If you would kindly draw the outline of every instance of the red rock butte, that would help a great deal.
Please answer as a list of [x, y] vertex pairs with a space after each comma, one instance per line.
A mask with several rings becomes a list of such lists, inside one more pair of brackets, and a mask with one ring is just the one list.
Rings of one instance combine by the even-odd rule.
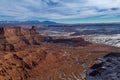
[[25, 47], [27, 47], [27, 45], [39, 45], [41, 40], [41, 37], [37, 31], [36, 31], [34, 26], [31, 27], [33, 28], [26, 30], [21, 27], [1, 27], [0, 30], [0, 50], [9, 51], [13, 50], [17, 50], [21, 49]]

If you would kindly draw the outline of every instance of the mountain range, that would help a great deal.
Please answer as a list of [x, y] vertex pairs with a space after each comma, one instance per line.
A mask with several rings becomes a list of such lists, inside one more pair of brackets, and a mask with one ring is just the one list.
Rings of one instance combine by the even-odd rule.
[[52, 21], [41, 21], [43, 22], [36, 20], [34, 21], [0, 21], [0, 26], [10, 26], [23, 25], [57, 25], [61, 23], [57, 23]]

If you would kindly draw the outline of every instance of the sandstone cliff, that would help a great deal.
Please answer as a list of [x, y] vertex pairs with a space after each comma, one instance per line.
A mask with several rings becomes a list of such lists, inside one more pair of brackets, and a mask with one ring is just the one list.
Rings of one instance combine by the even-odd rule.
[[24, 48], [28, 46], [29, 45], [39, 45], [41, 41], [41, 37], [37, 31], [36, 33], [35, 27], [30, 28], [32, 29], [26, 30], [21, 27], [3, 27], [1, 28], [0, 29], [0, 50], [7, 51], [19, 50]]

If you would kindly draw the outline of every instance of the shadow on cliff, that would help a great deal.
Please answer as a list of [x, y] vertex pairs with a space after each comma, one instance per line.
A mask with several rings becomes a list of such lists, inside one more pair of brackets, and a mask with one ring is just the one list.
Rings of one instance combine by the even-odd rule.
[[92, 43], [86, 41], [82, 38], [67, 38], [69, 39], [65, 38], [67, 39], [63, 38], [62, 39], [60, 38], [56, 38], [58, 39], [51, 37], [45, 37], [44, 40], [44, 42], [52, 43], [59, 44], [57, 43], [62, 44], [64, 44], [65, 45], [77, 47], [78, 46], [86, 46], [90, 44]]

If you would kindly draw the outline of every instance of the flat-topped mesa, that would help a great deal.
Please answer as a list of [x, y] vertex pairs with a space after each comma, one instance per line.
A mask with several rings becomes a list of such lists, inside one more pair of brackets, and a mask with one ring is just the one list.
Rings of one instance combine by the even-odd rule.
[[30, 29], [26, 30], [21, 27], [1, 27], [0, 30], [0, 50], [9, 51], [13, 50], [17, 50], [27, 47], [28, 45], [32, 45], [30, 46], [35, 45], [39, 45], [41, 42], [42, 38], [41, 34], [40, 36], [39, 34], [36, 30], [34, 26]]

